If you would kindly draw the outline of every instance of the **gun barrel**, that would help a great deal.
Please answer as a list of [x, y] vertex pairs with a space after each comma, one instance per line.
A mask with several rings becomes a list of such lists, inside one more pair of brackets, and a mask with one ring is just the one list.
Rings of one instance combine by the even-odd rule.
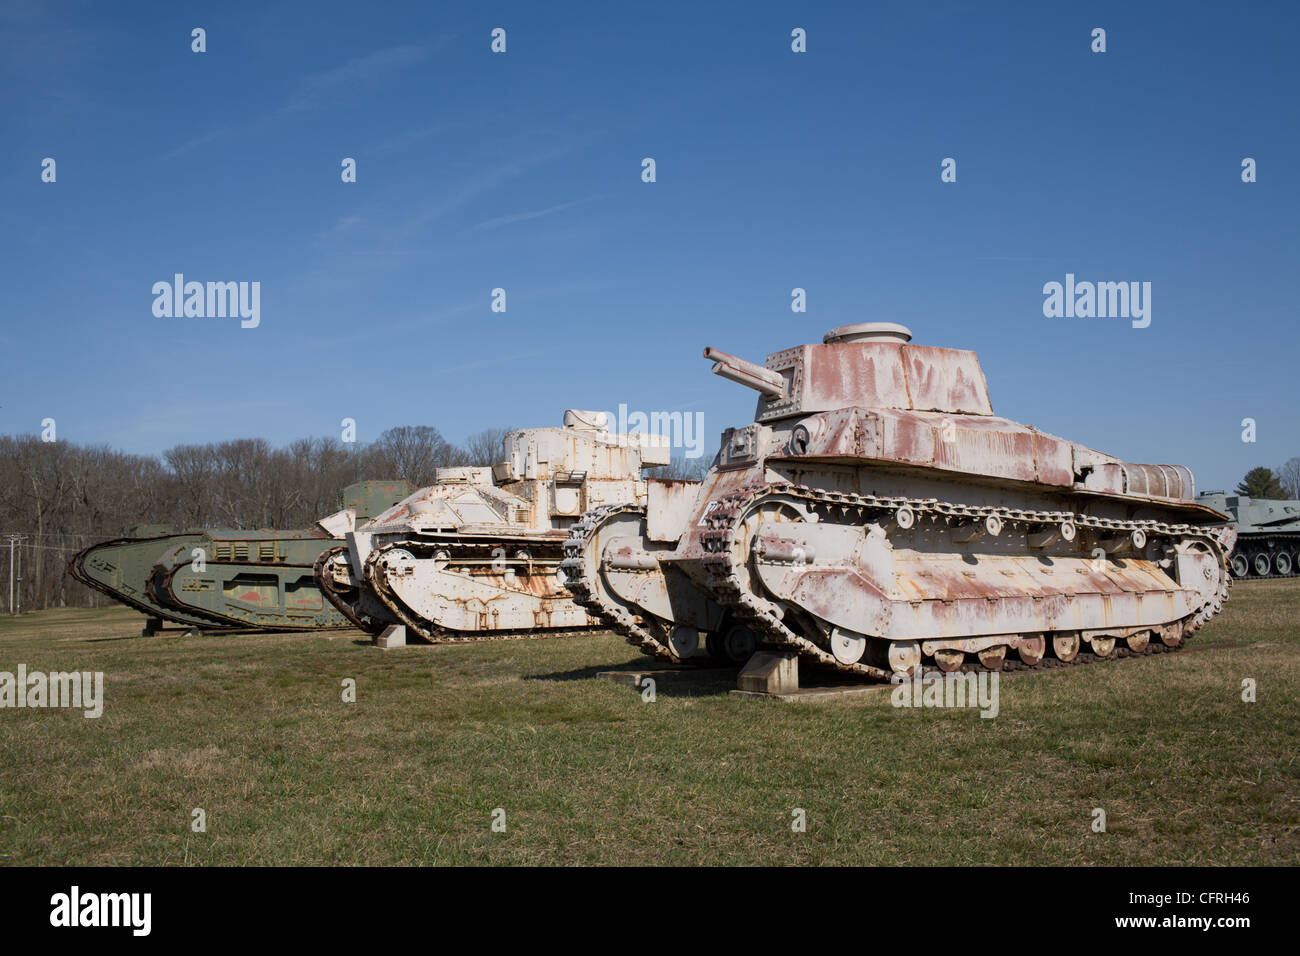
[[709, 347], [704, 350], [704, 358], [714, 361], [713, 373], [756, 390], [770, 397], [779, 397], [785, 393], [785, 380], [783, 376], [764, 367], [713, 348]]

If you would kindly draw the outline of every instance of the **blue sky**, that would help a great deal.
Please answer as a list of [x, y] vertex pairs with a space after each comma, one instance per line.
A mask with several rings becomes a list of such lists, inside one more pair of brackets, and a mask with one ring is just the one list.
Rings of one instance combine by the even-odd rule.
[[[0, 433], [34, 433], [51, 416], [62, 438], [151, 454], [178, 443], [260, 435], [274, 442], [338, 433], [341, 418], [355, 418], [362, 441], [395, 424], [434, 424], [452, 441], [491, 425], [557, 425], [564, 407], [702, 411], [708, 434], [751, 421], [754, 393], [708, 374], [705, 344], [754, 359], [855, 321], [903, 321], [919, 342], [978, 351], [997, 413], [1135, 461], [1187, 463], [1203, 489], [1232, 485], [1250, 467], [1300, 455], [1297, 168], [1298, 4], [435, 4], [52, 4], [18, 1], [0, 11], [0, 279]], [[236, 319], [155, 318], [151, 285], [180, 271], [193, 280], [261, 282], [261, 326], [243, 330]], [[1152, 323], [1043, 317], [1043, 285], [1069, 273], [1083, 280], [1152, 282]], [[341, 158], [357, 159], [358, 182], [340, 182]], [[808, 312], [790, 312], [791, 288], [807, 289]], [[507, 29], [507, 53], [489, 52], [492, 28]], [[1258, 161], [1258, 183], [1241, 183], [1242, 157]], [[792, 28], [807, 29], [808, 53], [790, 52]], [[207, 53], [190, 52], [192, 27], [207, 29]], [[957, 183], [940, 183], [942, 158], [957, 159]], [[1090, 52], [1092, 28], [1107, 29], [1107, 53]], [[489, 311], [494, 287], [507, 290], [507, 313]], [[39, 181], [45, 156], [57, 160], [57, 183]], [[657, 183], [641, 182], [641, 159], [656, 159]], [[1240, 441], [1244, 417], [1257, 420], [1257, 443]]]

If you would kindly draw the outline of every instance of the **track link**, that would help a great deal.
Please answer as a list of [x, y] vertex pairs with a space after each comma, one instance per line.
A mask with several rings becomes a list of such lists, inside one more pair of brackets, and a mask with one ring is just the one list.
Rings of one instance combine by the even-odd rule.
[[436, 551], [449, 551], [452, 562], [466, 551], [479, 553], [496, 548], [523, 548], [558, 557], [563, 541], [557, 537], [551, 540], [502, 538], [468, 541], [462, 538], [448, 537], [444, 539], [394, 541], [376, 548], [367, 556], [364, 577], [372, 593], [400, 622], [425, 641], [436, 644], [469, 644], [508, 640], [531, 640], [585, 636], [604, 632], [608, 628], [602, 623], [575, 628], [529, 628], [499, 629], [481, 632], [469, 632], [443, 627], [416, 616], [384, 586], [376, 565], [385, 552], [401, 549], [430, 559]]
[[[1048, 669], [1172, 652], [1208, 621], [1227, 598], [1230, 580], [1226, 552], [1216, 529], [1146, 520], [1138, 521], [1103, 518], [1077, 513], [966, 505], [931, 499], [877, 496], [828, 491], [789, 483], [753, 486], [719, 498], [706, 516], [707, 529], [700, 538], [708, 554], [703, 561], [712, 597], [732, 612], [733, 621], [753, 629], [762, 647], [797, 650], [801, 658], [817, 666], [860, 677], [889, 680], [893, 672], [864, 662], [845, 664], [804, 636], [790, 629], [779, 616], [777, 606], [749, 592], [731, 552], [738, 528], [752, 507], [767, 499], [796, 498], [817, 509], [846, 514], [851, 508], [859, 518], [887, 515], [906, 506], [917, 518], [980, 518], [995, 516], [1008, 526], [1073, 522], [1077, 527], [1108, 531], [1141, 531], [1166, 536], [1199, 538], [1217, 554], [1222, 571], [1219, 592], [1195, 613], [1177, 623], [1182, 631], [1176, 647], [1152, 639], [1140, 652], [1121, 646], [1103, 658], [1083, 648], [1068, 663], [1046, 654], [1033, 666], [1007, 657], [998, 669], [1006, 671]], [[629, 643], [655, 658], [675, 662], [680, 660], [646, 628], [639, 617], [607, 599], [586, 568], [584, 553], [600, 525], [619, 513], [645, 514], [645, 507], [623, 505], [594, 509], [573, 527], [565, 548], [564, 568], [576, 600], [625, 636]], [[970, 658], [959, 669], [964, 672], [988, 669]], [[923, 666], [922, 673], [946, 673], [931, 664]], [[595, 555], [592, 564], [598, 570], [600, 555]]]
[[[634, 515], [645, 517], [646, 506], [625, 504], [603, 506], [588, 512], [570, 529], [570, 537], [564, 544], [565, 559], [560, 566], [566, 576], [566, 586], [573, 595], [576, 602], [624, 636], [628, 643], [655, 659], [676, 664], [685, 662], [643, 625], [643, 620], [620, 605], [608, 600], [587, 571], [584, 556], [591, 538], [603, 523], [617, 515]], [[600, 563], [598, 554], [595, 563]]]

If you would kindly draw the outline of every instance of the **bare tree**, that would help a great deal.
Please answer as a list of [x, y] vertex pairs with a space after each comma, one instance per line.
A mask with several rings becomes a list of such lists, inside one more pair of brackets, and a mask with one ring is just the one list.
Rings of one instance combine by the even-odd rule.
[[658, 478], [701, 481], [706, 476], [710, 468], [711, 458], [704, 456], [692, 459], [681, 455], [674, 455], [668, 465], [652, 468], [646, 473], [651, 477]]
[[371, 464], [384, 469], [389, 477], [403, 478], [417, 488], [433, 484], [435, 468], [446, 464], [453, 451], [437, 429], [431, 426], [408, 426], [393, 427], [383, 432], [372, 446]]
[[[95, 542], [128, 535], [133, 527], [146, 524], [182, 529], [223, 528], [304, 528], [340, 506], [342, 488], [359, 480], [405, 478], [416, 487], [432, 484], [435, 468], [478, 460], [491, 464], [500, 454], [501, 437], [508, 429], [488, 429], [471, 439], [466, 450], [448, 443], [433, 426], [404, 426], [386, 431], [371, 446], [344, 445], [334, 438], [304, 438], [277, 449], [262, 439], [241, 439], [217, 443], [177, 445], [157, 457], [121, 453], [104, 446], [78, 446], [63, 442], [44, 442], [36, 435], [0, 436], [0, 532], [24, 536], [13, 551], [23, 573], [18, 598], [23, 609], [95, 603], [97, 595], [63, 573], [72, 554]], [[0, 575], [8, 578], [9, 547], [0, 537]]]
[[1293, 457], [1284, 463], [1279, 470], [1279, 480], [1287, 495], [1292, 499], [1300, 499], [1300, 457]]
[[514, 428], [487, 428], [468, 437], [463, 446], [467, 460], [466, 464], [478, 466], [492, 466], [502, 461], [503, 443], [506, 436]]

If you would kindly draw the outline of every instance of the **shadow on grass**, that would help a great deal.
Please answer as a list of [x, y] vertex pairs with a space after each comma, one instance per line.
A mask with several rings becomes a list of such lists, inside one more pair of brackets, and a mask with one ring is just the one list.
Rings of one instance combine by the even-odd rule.
[[603, 675], [617, 675], [603, 679], [626, 685], [631, 692], [640, 693], [642, 688], [635, 681], [635, 675], [645, 675], [654, 679], [656, 693], [671, 697], [678, 696], [724, 695], [736, 687], [737, 668], [710, 666], [677, 666], [667, 665], [648, 659], [642, 659], [621, 664], [591, 666], [549, 673], [524, 675], [523, 679], [550, 682], [570, 682], [596, 679]]

